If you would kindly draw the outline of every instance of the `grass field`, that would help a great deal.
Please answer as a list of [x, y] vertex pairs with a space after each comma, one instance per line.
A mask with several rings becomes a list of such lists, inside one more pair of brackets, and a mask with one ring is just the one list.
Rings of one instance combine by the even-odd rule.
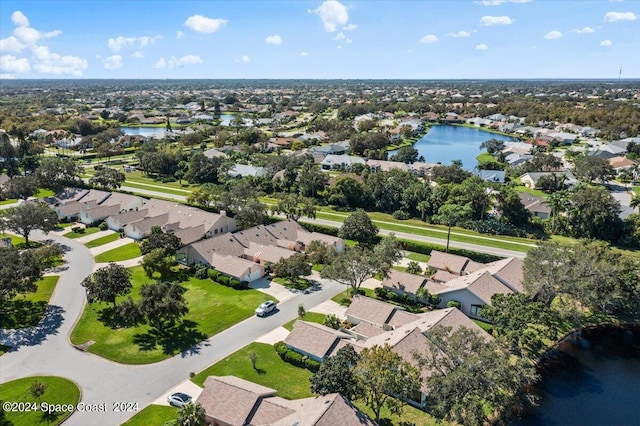
[[117, 233], [112, 233], [114, 234], [106, 235], [104, 236], [86, 243], [85, 242], [85, 246], [88, 248], [92, 248], [107, 244], [108, 243], [118, 240], [121, 236]]
[[64, 234], [63, 235], [64, 237], [73, 239], [78, 238], [96, 233], [100, 231], [101, 230], [97, 227], [88, 227], [82, 232], [75, 232], [71, 231]]
[[12, 245], [16, 246], [25, 243], [25, 239], [22, 237], [12, 234], [4, 233], [0, 233], [0, 238], [10, 238], [11, 240]]
[[298, 320], [309, 322], [315, 322], [313, 323], [323, 324], [326, 317], [326, 315], [324, 314], [313, 312], [306, 312], [304, 318], [296, 318], [287, 323], [282, 326], [291, 332], [293, 329], [293, 324]]
[[95, 263], [102, 263], [115, 262], [133, 259], [142, 255], [141, 253], [139, 244], [135, 242], [130, 243], [99, 254], [95, 258]]
[[[52, 376], [33, 376], [19, 379], [5, 383], [0, 384], [0, 393], [2, 400], [11, 402], [34, 403], [38, 402], [35, 398], [31, 396], [29, 389], [33, 382], [37, 380], [47, 385], [47, 388], [44, 394], [40, 399], [41, 403], [56, 404], [69, 404], [76, 405], [80, 399], [80, 388], [74, 383], [64, 378]], [[13, 411], [6, 413], [6, 418], [9, 422], [8, 425], [19, 426], [30, 426], [45, 425], [49, 426], [61, 424], [74, 411], [59, 412], [55, 412], [50, 415], [43, 414], [41, 411], [23, 411], [21, 412]]]
[[176, 419], [177, 417], [178, 410], [174, 407], [159, 405], [149, 405], [127, 421], [121, 425], [124, 426], [142, 426], [163, 425], [172, 420]]
[[430, 259], [431, 256], [429, 255], [418, 253], [413, 252], [409, 252], [406, 257], [411, 260], [415, 261], [428, 263]]
[[[211, 375], [221, 376], [232, 375], [277, 390], [277, 395], [287, 399], [296, 399], [312, 396], [310, 389], [309, 379], [312, 373], [305, 369], [296, 367], [281, 360], [272, 345], [260, 343], [252, 343], [206, 369], [195, 376], [190, 380], [202, 387], [206, 378]], [[250, 352], [255, 352], [257, 356], [256, 369], [253, 369], [249, 356]]]
[[14, 329], [31, 327], [37, 325], [43, 317], [47, 309], [49, 301], [58, 281], [59, 276], [46, 276], [37, 282], [38, 290], [33, 293], [27, 293], [26, 297], [22, 295], [18, 295], [3, 305], [3, 313], [0, 317], [0, 329]]
[[[181, 284], [187, 289], [184, 295], [188, 303], [189, 311], [184, 320], [173, 328], [161, 332], [146, 325], [118, 328], [118, 321], [110, 305], [98, 301], [87, 305], [71, 336], [71, 343], [78, 345], [91, 341], [96, 342], [89, 347], [88, 351], [115, 361], [128, 364], [144, 364], [160, 361], [188, 349], [203, 340], [253, 315], [255, 307], [270, 297], [255, 290], [235, 290], [213, 282], [208, 279], [196, 279], [192, 277], [186, 278]], [[133, 289], [131, 294], [134, 300], [139, 300], [139, 290], [142, 284], [150, 282], [141, 267], [131, 268]], [[118, 301], [123, 301], [126, 297], [120, 297]]]

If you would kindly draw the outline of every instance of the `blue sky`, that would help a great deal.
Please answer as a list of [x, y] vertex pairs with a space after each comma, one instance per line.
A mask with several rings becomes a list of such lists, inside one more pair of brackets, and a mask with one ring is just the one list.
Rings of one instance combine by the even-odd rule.
[[3, 1], [0, 5], [0, 78], [388, 78], [427, 79], [467, 78], [617, 78], [621, 67], [623, 78], [640, 78], [640, 1], [499, 0], [405, 1], [266, 1], [150, 1], [99, 1]]

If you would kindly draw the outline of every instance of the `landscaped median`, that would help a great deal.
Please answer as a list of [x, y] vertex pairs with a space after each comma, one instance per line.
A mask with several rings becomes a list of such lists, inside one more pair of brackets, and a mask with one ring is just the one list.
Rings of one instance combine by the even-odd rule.
[[6, 302], [3, 306], [3, 312], [0, 318], [0, 329], [15, 329], [32, 327], [38, 324], [43, 317], [47, 309], [49, 301], [58, 282], [59, 276], [45, 276], [36, 283], [37, 287], [36, 292], [26, 294], [26, 296], [18, 295]]
[[[177, 354], [195, 345], [201, 341], [253, 315], [255, 306], [271, 298], [255, 290], [235, 290], [207, 279], [202, 279], [186, 276], [186, 272], [177, 272], [175, 277], [187, 290], [184, 294], [189, 310], [185, 318], [173, 327], [162, 331], [157, 330], [146, 324], [128, 327], [122, 327], [110, 304], [95, 302], [86, 305], [83, 313], [71, 335], [71, 342], [93, 353], [115, 361], [127, 364], [143, 364], [157, 362]], [[134, 301], [140, 300], [139, 291], [142, 284], [154, 281], [146, 277], [142, 267], [138, 266], [130, 269], [132, 273], [131, 281], [133, 286], [131, 294]], [[118, 297], [117, 303], [124, 301], [127, 297]]]
[[[74, 382], [60, 377], [50, 376], [34, 376], [14, 380], [0, 385], [0, 398], [3, 403], [2, 408], [6, 415], [7, 424], [15, 426], [59, 425], [72, 414], [80, 399], [80, 389]], [[33, 396], [44, 390], [39, 396]]]

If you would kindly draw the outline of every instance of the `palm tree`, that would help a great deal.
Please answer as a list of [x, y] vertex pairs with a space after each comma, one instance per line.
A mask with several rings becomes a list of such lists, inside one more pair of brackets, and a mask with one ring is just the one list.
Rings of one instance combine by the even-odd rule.
[[179, 411], [177, 420], [174, 422], [175, 426], [205, 426], [206, 424], [205, 410], [200, 403], [195, 403], [189, 402], [181, 407]]
[[555, 219], [557, 215], [563, 212], [566, 212], [568, 199], [568, 195], [567, 191], [562, 190], [553, 193], [548, 196], [546, 203], [549, 207], [551, 211], [550, 213], [552, 222], [551, 227], [552, 235], [555, 231]]
[[456, 204], [444, 204], [438, 211], [437, 220], [448, 225], [446, 251], [448, 254], [450, 239], [451, 227], [455, 225], [462, 220], [470, 218], [472, 214], [472, 209], [468, 204], [463, 206]]

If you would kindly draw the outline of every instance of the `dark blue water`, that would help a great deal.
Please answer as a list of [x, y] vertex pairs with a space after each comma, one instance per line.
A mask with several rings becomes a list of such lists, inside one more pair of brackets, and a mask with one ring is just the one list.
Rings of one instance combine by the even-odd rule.
[[562, 368], [557, 367], [545, 372], [541, 386], [541, 397], [540, 406], [530, 415], [514, 423], [518, 426], [549, 425], [553, 426], [580, 425], [640, 425], [640, 357], [637, 350], [630, 350], [624, 341], [618, 341], [615, 347], [601, 345], [591, 340], [586, 340], [587, 346], [563, 343], [561, 347]]
[[[516, 140], [511, 137], [495, 134], [478, 129], [458, 126], [444, 125], [432, 126], [427, 133], [413, 145], [424, 158], [426, 162], [433, 163], [441, 163], [448, 166], [453, 160], [461, 160], [465, 169], [470, 170], [474, 169], [477, 164], [476, 157], [481, 153], [480, 146], [485, 140], [494, 139], [509, 141]], [[389, 152], [389, 157], [396, 152]]]

